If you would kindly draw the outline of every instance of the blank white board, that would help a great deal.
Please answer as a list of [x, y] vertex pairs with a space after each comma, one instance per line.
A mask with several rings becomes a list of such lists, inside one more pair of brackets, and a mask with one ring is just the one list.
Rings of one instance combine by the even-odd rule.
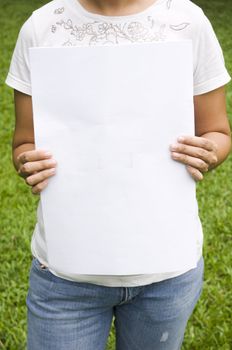
[[169, 147], [180, 135], [194, 135], [193, 80], [192, 42], [188, 41], [163, 43], [140, 43], [109, 46], [55, 47], [30, 48], [30, 56], [35, 138], [37, 148], [50, 150], [58, 163], [57, 172], [41, 195], [41, 200], [47, 245], [49, 266], [55, 271], [76, 274], [121, 275], [160, 273], [180, 270], [195, 267], [197, 262], [196, 245], [196, 234], [198, 227], [198, 208], [196, 200], [196, 184], [187, 172], [185, 166], [171, 159]]

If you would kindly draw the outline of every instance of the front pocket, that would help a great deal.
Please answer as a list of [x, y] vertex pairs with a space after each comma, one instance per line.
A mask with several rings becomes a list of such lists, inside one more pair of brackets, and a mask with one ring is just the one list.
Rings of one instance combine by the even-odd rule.
[[51, 293], [54, 287], [54, 276], [50, 271], [48, 267], [43, 268], [44, 265], [35, 257], [33, 257], [30, 274], [29, 283], [29, 290], [30, 300], [39, 301], [45, 301], [51, 300], [52, 296], [51, 297]]

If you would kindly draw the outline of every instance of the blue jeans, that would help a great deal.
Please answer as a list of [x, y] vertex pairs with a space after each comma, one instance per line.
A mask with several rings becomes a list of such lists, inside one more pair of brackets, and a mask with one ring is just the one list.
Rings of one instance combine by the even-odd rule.
[[204, 270], [204, 261], [202, 257], [199, 261], [197, 267], [179, 276], [162, 281], [139, 287], [109, 287], [86, 283], [70, 281], [55, 276], [47, 268], [43, 268], [37, 259], [33, 258], [30, 274], [30, 284], [26, 301], [28, 315], [27, 350], [101, 350], [105, 349], [112, 321], [114, 321], [116, 337], [116, 350], [176, 350], [181, 348], [187, 322], [201, 294]]

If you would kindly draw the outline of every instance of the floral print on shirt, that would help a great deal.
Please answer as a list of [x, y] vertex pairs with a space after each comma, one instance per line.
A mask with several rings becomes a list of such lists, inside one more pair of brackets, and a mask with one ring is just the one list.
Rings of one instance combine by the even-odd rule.
[[[69, 34], [69, 39], [64, 42], [61, 46], [74, 46], [82, 44], [93, 45], [101, 44], [105, 45], [112, 44], [118, 44], [122, 42], [143, 42], [164, 41], [166, 38], [165, 32], [167, 28], [167, 24], [162, 24], [151, 16], [147, 16], [142, 22], [137, 20], [124, 22], [125, 23], [114, 23], [109, 21], [97, 20], [92, 20], [91, 22], [83, 23], [79, 25], [75, 24], [72, 19], [66, 19], [62, 18], [52, 25], [51, 31], [54, 35], [59, 28], [68, 32]], [[169, 28], [176, 31], [183, 30], [188, 27], [190, 23], [185, 23], [169, 25]], [[62, 15], [65, 11], [65, 7], [57, 8], [54, 12], [55, 15]], [[167, 0], [166, 2], [167, 10], [170, 10], [173, 0]]]

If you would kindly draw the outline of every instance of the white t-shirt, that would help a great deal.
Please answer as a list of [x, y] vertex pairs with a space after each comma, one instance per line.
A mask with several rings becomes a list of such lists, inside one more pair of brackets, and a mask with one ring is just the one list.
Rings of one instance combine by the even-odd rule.
[[[221, 48], [209, 21], [200, 8], [188, 0], [158, 0], [141, 12], [135, 14], [119, 16], [107, 16], [87, 11], [77, 0], [53, 0], [32, 13], [28, 20], [24, 23], [20, 31], [13, 55], [6, 82], [11, 87], [24, 93], [31, 95], [29, 47], [41, 46], [52, 47], [58, 46], [105, 45], [120, 45], [120, 43], [134, 43], [151, 41], [160, 42], [189, 39], [193, 42], [194, 68], [194, 95], [199, 95], [208, 92], [226, 84], [230, 81], [230, 77], [225, 67], [223, 55]], [[180, 275], [187, 271], [174, 271], [174, 273], [113, 276], [105, 275], [64, 275], [57, 271], [50, 270], [54, 275], [70, 280], [114, 287], [119, 286], [127, 287], [132, 286], [146, 285]], [[41, 204], [39, 203], [37, 214], [37, 221], [31, 242], [31, 250], [33, 255], [38, 258], [40, 262], [48, 266], [46, 243]], [[199, 260], [202, 254], [203, 236], [201, 223], [199, 218], [199, 228], [196, 234]]]

